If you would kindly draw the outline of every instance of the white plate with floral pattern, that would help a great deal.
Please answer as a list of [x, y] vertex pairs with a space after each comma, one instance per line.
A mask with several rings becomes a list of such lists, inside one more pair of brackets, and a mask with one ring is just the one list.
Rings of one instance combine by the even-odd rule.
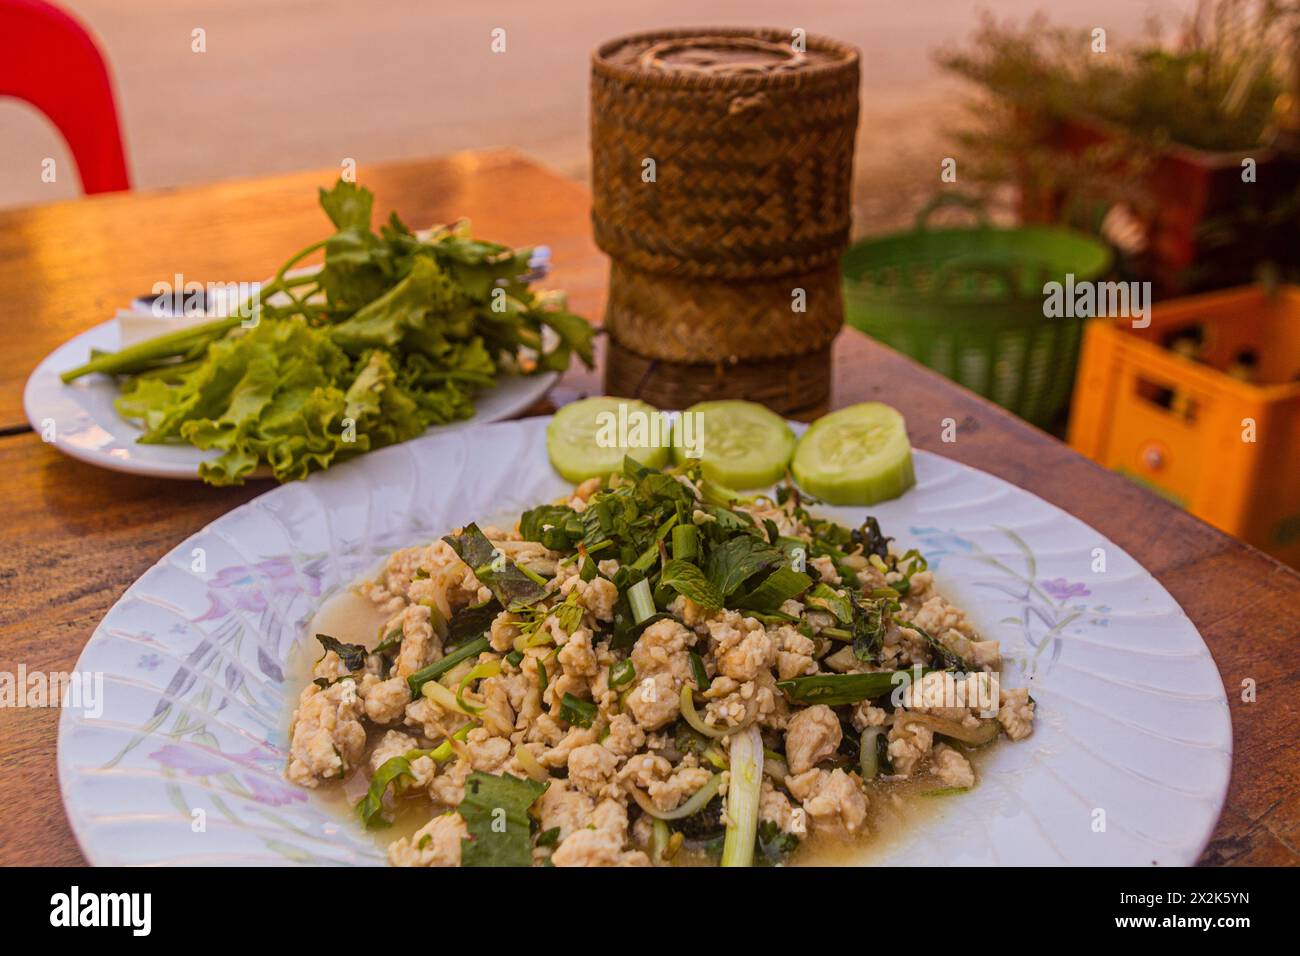
[[[544, 418], [434, 434], [364, 456], [300, 482], [280, 486], [225, 515], [181, 544], [132, 585], [95, 630], [76, 668], [103, 675], [102, 714], [65, 707], [59, 729], [58, 774], [65, 807], [83, 851], [94, 864], [383, 864], [380, 846], [324, 799], [283, 780], [288, 718], [300, 687], [287, 677], [289, 653], [320, 606], [397, 548], [431, 540], [470, 520], [521, 511], [568, 488], [546, 461]], [[868, 508], [825, 508], [823, 513], [856, 527], [870, 510], [900, 545], [924, 551], [941, 590], [965, 608], [985, 636], [1002, 640], [1007, 686], [1029, 686], [1038, 705], [1035, 732], [1024, 742], [1000, 745], [978, 764], [979, 782], [971, 792], [950, 798], [913, 831], [862, 854], [872, 864], [1192, 864], [1210, 837], [1224, 800], [1231, 766], [1231, 725], [1222, 682], [1206, 645], [1174, 600], [1141, 566], [1098, 532], [1026, 491], [932, 453], [916, 452], [917, 486], [900, 499]]]

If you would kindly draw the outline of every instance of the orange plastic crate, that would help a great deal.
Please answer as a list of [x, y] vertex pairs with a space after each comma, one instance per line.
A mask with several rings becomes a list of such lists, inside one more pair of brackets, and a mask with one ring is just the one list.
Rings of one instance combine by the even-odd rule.
[[[1071, 446], [1101, 464], [1127, 474], [1215, 526], [1293, 565], [1300, 566], [1300, 286], [1285, 286], [1271, 294], [1253, 286], [1156, 303], [1147, 329], [1133, 329], [1130, 320], [1096, 319], [1088, 323], [1072, 403], [1069, 436]], [[1162, 343], [1200, 325], [1204, 341], [1196, 360], [1171, 352]], [[1257, 359], [1252, 382], [1243, 382], [1225, 372], [1244, 349], [1253, 350]]]

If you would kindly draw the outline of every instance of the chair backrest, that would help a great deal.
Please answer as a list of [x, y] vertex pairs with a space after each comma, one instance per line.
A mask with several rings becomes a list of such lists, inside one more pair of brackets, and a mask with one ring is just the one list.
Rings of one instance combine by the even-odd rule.
[[0, 96], [12, 96], [30, 103], [48, 117], [66, 140], [77, 166], [84, 192], [95, 193], [129, 189], [130, 185], [109, 72], [96, 43], [85, 28], [65, 12], [41, 0], [0, 0]]

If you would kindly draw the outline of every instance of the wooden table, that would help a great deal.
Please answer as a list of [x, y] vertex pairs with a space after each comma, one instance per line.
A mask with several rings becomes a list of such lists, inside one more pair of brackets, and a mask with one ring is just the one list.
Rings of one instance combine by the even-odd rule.
[[[27, 373], [53, 348], [175, 272], [201, 282], [261, 279], [289, 253], [326, 234], [314, 191], [336, 178], [329, 170], [170, 191], [105, 196], [0, 214], [0, 323], [6, 331], [0, 373], [0, 498], [4, 503], [4, 545], [0, 555], [0, 671], [70, 671], [94, 627], [124, 589], [181, 539], [270, 486], [265, 481], [231, 489], [127, 476], [93, 468], [60, 455], [27, 428], [20, 401]], [[833, 407], [879, 397], [902, 408], [914, 443], [1002, 477], [1079, 516], [1127, 550], [1163, 583], [1200, 629], [1222, 671], [1232, 712], [1236, 754], [1227, 805], [1203, 863], [1276, 864], [1300, 862], [1300, 760], [1296, 753], [1300, 687], [1300, 576], [1077, 455], [1059, 442], [849, 329], [836, 344]], [[416, 227], [467, 215], [480, 235], [514, 245], [545, 243], [553, 249], [553, 286], [567, 289], [574, 309], [594, 318], [602, 312], [606, 265], [591, 239], [586, 190], [510, 152], [490, 152], [362, 169], [359, 180], [375, 191], [379, 211], [394, 209]], [[0, 709], [0, 864], [72, 864], [83, 862], [60, 805], [55, 772], [56, 709]], [[551, 395], [557, 404], [600, 391], [600, 373], [573, 370]], [[950, 416], [959, 423], [956, 444], [940, 443], [941, 422]], [[1257, 682], [1258, 703], [1242, 703], [1240, 689], [1247, 677]]]

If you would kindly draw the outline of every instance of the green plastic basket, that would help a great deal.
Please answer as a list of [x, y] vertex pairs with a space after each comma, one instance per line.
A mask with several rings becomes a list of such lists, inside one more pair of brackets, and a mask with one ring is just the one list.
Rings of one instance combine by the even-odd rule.
[[[848, 248], [842, 260], [847, 323], [1037, 425], [1047, 426], [1068, 403], [1078, 353], [1083, 319], [1045, 317], [1043, 284], [1073, 275], [1076, 282], [1097, 280], [1110, 270], [1112, 256], [1105, 244], [1082, 234], [1053, 227], [997, 228], [990, 226], [981, 204], [967, 197], [947, 192], [936, 197], [918, 215], [915, 230], [860, 242]], [[929, 229], [927, 223], [934, 209], [955, 204], [975, 211], [978, 224], [972, 228]]]

